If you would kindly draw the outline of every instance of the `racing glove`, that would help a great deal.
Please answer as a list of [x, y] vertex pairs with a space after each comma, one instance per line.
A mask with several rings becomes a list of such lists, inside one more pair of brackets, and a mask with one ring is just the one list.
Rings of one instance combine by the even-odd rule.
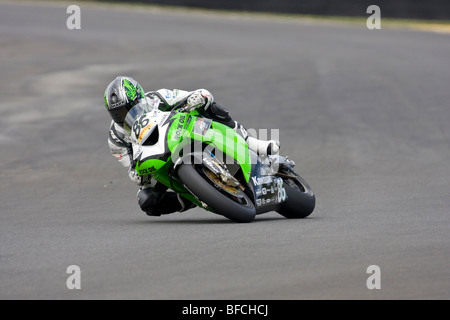
[[151, 180], [151, 177], [148, 175], [143, 176], [139, 175], [133, 167], [130, 167], [128, 171], [129, 178], [138, 185], [141, 186], [148, 184]]
[[131, 167], [130, 167], [128, 171], [128, 173], [130, 180], [131, 180], [137, 184], [140, 185], [142, 184], [142, 176], [139, 176], [135, 169]]
[[202, 108], [206, 111], [210, 105], [212, 101], [212, 96], [208, 91], [204, 90], [200, 90], [195, 92], [189, 96], [186, 102], [185, 110], [188, 112], [191, 112], [197, 109]]

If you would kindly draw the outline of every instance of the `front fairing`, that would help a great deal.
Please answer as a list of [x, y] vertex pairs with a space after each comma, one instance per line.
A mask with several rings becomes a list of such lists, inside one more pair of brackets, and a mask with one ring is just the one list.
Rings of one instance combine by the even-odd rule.
[[152, 111], [157, 110], [158, 106], [154, 100], [147, 98], [143, 99], [137, 104], [129, 110], [125, 118], [123, 127], [126, 133], [132, 137], [133, 128], [137, 120], [144, 115], [148, 114]]
[[137, 132], [132, 131], [131, 135], [133, 143], [133, 158], [136, 164], [136, 170], [139, 175], [147, 175], [156, 173], [169, 162], [171, 155], [170, 149], [168, 148], [167, 141], [168, 132], [171, 124], [167, 122], [171, 112], [163, 112], [157, 109], [152, 110], [152, 111], [140, 116], [136, 121], [134, 126], [137, 127], [139, 122], [147, 124], [147, 126]]

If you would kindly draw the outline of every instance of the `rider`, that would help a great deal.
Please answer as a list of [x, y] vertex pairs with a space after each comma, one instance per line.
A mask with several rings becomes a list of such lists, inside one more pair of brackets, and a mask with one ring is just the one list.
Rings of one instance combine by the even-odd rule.
[[112, 154], [123, 166], [128, 168], [130, 179], [140, 186], [137, 196], [139, 207], [150, 216], [158, 216], [178, 211], [182, 212], [195, 206], [192, 203], [173, 192], [167, 192], [168, 188], [149, 176], [139, 176], [133, 166], [131, 137], [124, 129], [124, 121], [129, 110], [144, 99], [155, 101], [159, 101], [158, 109], [162, 111], [169, 111], [177, 107], [183, 107], [190, 111], [197, 110], [205, 117], [221, 123], [235, 130], [247, 141], [250, 149], [261, 155], [268, 155], [278, 153], [280, 145], [276, 140], [262, 141], [249, 136], [246, 129], [237, 122], [232, 120], [227, 109], [215, 102], [213, 97], [208, 90], [200, 89], [190, 92], [175, 89], [171, 90], [163, 89], [146, 93], [138, 82], [129, 77], [119, 76], [109, 84], [105, 92], [105, 105], [113, 120], [110, 127], [108, 143]]

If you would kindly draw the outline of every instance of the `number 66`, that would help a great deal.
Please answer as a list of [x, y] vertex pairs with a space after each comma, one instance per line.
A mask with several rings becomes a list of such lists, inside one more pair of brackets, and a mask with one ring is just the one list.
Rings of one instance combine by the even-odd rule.
[[285, 201], [287, 197], [286, 191], [284, 187], [284, 183], [282, 179], [281, 178], [277, 180], [278, 194], [278, 202], [280, 203]]

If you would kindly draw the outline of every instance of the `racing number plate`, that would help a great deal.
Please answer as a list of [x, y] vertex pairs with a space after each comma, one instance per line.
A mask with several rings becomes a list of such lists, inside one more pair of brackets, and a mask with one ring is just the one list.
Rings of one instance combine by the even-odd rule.
[[263, 177], [257, 179], [253, 177], [253, 182], [255, 186], [256, 199], [256, 203], [257, 207], [261, 207], [267, 205], [274, 205], [282, 203], [287, 200], [287, 195], [284, 186], [283, 178]]

